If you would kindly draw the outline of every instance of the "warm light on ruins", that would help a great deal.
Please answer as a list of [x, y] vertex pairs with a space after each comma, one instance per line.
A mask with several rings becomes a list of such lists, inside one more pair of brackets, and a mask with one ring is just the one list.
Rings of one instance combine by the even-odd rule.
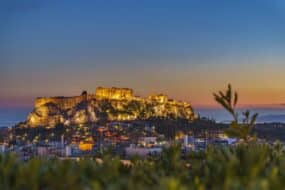
[[117, 87], [108, 88], [98, 87], [95, 94], [96, 98], [101, 99], [115, 99], [120, 100], [125, 99], [129, 99], [133, 98], [133, 90], [128, 88], [115, 88]]
[[30, 126], [35, 127], [40, 125], [53, 127], [58, 124], [62, 124], [69, 125], [76, 124], [93, 123], [99, 120], [102, 114], [106, 116], [108, 120], [117, 120], [122, 121], [140, 119], [146, 119], [150, 117], [165, 117], [184, 118], [190, 120], [194, 118], [194, 113], [189, 103], [171, 100], [164, 94], [152, 95], [146, 98], [135, 96], [132, 89], [124, 88], [114, 88], [116, 87], [109, 88], [97, 87], [95, 94], [90, 94], [84, 93], [80, 96], [69, 97], [37, 98], [35, 102], [35, 110], [29, 115], [27, 124]]
[[30, 118], [30, 122], [33, 123], [35, 122], [35, 119], [32, 115]]

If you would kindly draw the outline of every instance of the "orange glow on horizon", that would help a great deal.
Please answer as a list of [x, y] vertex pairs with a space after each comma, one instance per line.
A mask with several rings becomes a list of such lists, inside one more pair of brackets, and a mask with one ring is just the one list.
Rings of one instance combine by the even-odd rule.
[[[132, 88], [135, 95], [145, 97], [151, 94], [156, 94], [160, 93], [168, 95], [170, 98], [189, 102], [193, 105], [214, 106], [218, 107], [213, 98], [212, 93], [221, 90], [225, 90], [228, 83], [232, 84], [233, 89], [239, 93], [239, 105], [264, 105], [281, 104], [285, 102], [285, 86], [283, 83], [285, 76], [283, 72], [285, 69], [285, 65], [278, 63], [273, 64], [258, 62], [260, 60], [256, 60], [251, 63], [243, 62], [243, 64], [203, 64], [175, 65], [167, 64], [162, 67], [155, 65], [143, 66], [145, 65], [123, 66], [104, 67], [91, 71], [66, 71], [73, 79], [66, 76], [61, 77], [63, 72], [59, 69], [51, 75], [42, 76], [43, 81], [48, 81], [46, 85], [42, 85], [42, 81], [25, 78], [21, 79], [26, 82], [18, 86], [17, 80], [16, 76], [4, 92], [0, 95], [0, 107], [12, 105], [15, 107], [18, 105], [30, 105], [32, 108], [34, 99], [38, 96], [72, 96], [81, 94], [82, 90], [87, 90], [88, 93], [94, 93], [97, 86], [111, 86]], [[116, 76], [116, 79], [111, 78], [108, 76]], [[80, 79], [74, 82], [73, 78]]]

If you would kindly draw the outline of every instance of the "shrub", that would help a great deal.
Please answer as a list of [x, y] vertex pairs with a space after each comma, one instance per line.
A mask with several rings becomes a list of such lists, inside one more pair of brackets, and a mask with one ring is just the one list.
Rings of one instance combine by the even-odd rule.
[[132, 165], [125, 165], [117, 158], [113, 158], [109, 156], [105, 156], [102, 163], [97, 163], [96, 161], [88, 159], [77, 161], [65, 160], [65, 161], [34, 158], [26, 162], [17, 160], [15, 156], [11, 155], [0, 155], [0, 189], [32, 189], [116, 189], [205, 189], [284, 189], [285, 183], [285, 152], [280, 144], [271, 145], [265, 144], [249, 143], [251, 144], [241, 144], [234, 147], [210, 147], [204, 152], [192, 152], [182, 159], [180, 153], [180, 147], [176, 146], [164, 151], [161, 155], [155, 158], [143, 159], [137, 159], [133, 161]]

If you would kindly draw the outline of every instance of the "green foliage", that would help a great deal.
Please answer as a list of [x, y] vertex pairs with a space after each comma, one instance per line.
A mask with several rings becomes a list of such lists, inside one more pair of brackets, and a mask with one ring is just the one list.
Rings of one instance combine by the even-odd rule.
[[0, 155], [0, 190], [16, 190], [59, 189], [93, 189], [97, 190], [106, 189], [142, 190], [147, 189], [167, 189], [171, 190], [198, 189], [226, 190], [231, 189], [256, 189], [267, 190], [272, 189], [276, 190], [285, 188], [285, 153], [282, 145], [279, 143], [272, 145], [251, 143], [249, 144], [241, 144], [234, 147], [209, 147], [205, 152], [193, 152], [181, 158], [180, 147], [177, 145], [164, 150], [161, 156], [144, 159], [133, 159], [131, 165], [125, 165], [116, 157], [112, 157], [106, 154], [100, 164], [94, 160], [88, 159], [77, 161], [67, 160], [63, 161], [59, 160], [48, 160], [35, 158], [25, 162], [19, 160], [13, 155]]
[[216, 101], [218, 103], [227, 111], [232, 115], [233, 119], [234, 120], [230, 123], [230, 127], [224, 131], [231, 137], [235, 137], [241, 139], [245, 142], [247, 142], [251, 141], [255, 139], [252, 135], [252, 131], [255, 125], [256, 117], [257, 119], [258, 114], [256, 113], [252, 115], [250, 113], [248, 110], [242, 113], [243, 117], [242, 121], [240, 124], [238, 112], [236, 110], [236, 106], [238, 102], [238, 96], [237, 92], [233, 92], [230, 84], [229, 83], [228, 88], [225, 92], [220, 91], [217, 93], [213, 94]]

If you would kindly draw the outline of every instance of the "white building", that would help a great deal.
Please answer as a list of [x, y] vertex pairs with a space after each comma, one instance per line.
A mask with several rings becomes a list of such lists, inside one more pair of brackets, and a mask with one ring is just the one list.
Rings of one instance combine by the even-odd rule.
[[72, 156], [72, 147], [70, 145], [66, 145], [68, 146], [65, 146], [65, 156], [67, 157]]
[[143, 157], [150, 155], [154, 155], [158, 154], [162, 152], [162, 148], [160, 147], [141, 147], [133, 145], [130, 145], [130, 147], [128, 147], [125, 149], [127, 157], [128, 156], [135, 156], [135, 155]]
[[40, 156], [48, 156], [49, 155], [49, 151], [47, 146], [41, 146], [37, 147], [37, 155]]
[[5, 153], [7, 149], [7, 145], [5, 144], [0, 144], [0, 153]]
[[157, 137], [141, 137], [140, 139], [139, 137], [138, 144], [139, 144], [143, 146], [152, 146], [157, 144]]

